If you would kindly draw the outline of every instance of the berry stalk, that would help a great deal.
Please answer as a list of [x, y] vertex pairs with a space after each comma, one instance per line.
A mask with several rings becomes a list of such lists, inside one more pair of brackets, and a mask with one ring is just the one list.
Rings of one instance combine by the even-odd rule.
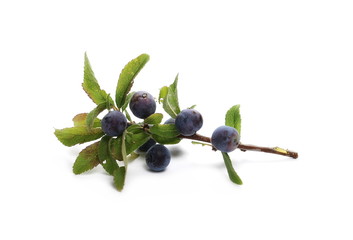
[[[238, 147], [241, 151], [257, 151], [275, 154], [290, 157], [294, 159], [298, 158], [298, 153], [293, 151], [287, 150], [277, 147], [271, 148], [267, 147], [263, 147], [252, 145], [248, 145], [240, 143]], [[202, 135], [196, 134], [195, 134], [191, 136], [186, 136], [180, 135], [177, 137], [182, 138], [189, 139], [207, 143], [211, 143], [211, 139], [208, 137]], [[216, 148], [212, 147], [213, 150], [216, 151]]]

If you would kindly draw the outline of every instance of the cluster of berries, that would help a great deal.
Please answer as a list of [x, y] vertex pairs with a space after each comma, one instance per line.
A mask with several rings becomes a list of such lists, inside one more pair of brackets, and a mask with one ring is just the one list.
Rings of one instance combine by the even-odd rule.
[[[149, 169], [153, 171], [162, 171], [169, 165], [171, 158], [170, 151], [164, 145], [156, 144], [155, 140], [151, 138], [146, 143], [139, 147], [139, 152], [146, 152], [146, 163]], [[203, 122], [202, 115], [197, 111], [193, 109], [184, 109], [177, 115], [175, 119], [171, 118], [167, 120], [164, 124], [175, 124], [176, 128], [182, 136], [191, 136], [201, 129]], [[227, 126], [219, 126], [213, 133], [211, 139], [212, 145], [217, 149], [223, 152], [230, 152], [236, 149], [240, 141], [240, 137], [238, 131], [234, 128]], [[156, 111], [156, 103], [153, 97], [150, 93], [143, 91], [137, 91], [132, 97], [129, 104], [130, 109], [133, 115], [141, 119], [144, 119], [148, 117]], [[113, 110], [106, 114], [101, 121], [103, 132], [109, 136], [121, 136], [129, 124], [124, 114], [117, 110]]]

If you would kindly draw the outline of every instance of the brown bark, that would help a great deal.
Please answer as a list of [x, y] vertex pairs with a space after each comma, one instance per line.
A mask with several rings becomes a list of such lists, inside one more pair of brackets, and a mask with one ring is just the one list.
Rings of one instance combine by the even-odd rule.
[[[277, 147], [271, 148], [267, 147], [263, 147], [252, 145], [248, 145], [240, 143], [238, 147], [241, 151], [257, 151], [275, 154], [286, 156], [290, 157], [295, 159], [298, 158], [298, 153], [293, 151], [287, 150]], [[189, 139], [198, 141], [202, 142], [211, 143], [211, 139], [208, 137], [197, 134], [195, 134], [191, 136], [186, 136], [180, 135], [177, 137], [182, 138]], [[213, 147], [212, 148], [213, 150], [217, 150]]]

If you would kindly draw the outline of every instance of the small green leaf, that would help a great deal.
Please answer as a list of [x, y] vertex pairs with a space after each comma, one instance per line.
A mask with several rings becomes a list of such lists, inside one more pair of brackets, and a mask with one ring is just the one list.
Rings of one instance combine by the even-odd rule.
[[99, 142], [97, 142], [90, 145], [81, 151], [78, 156], [73, 166], [73, 170], [74, 174], [80, 174], [87, 171], [92, 169], [98, 165], [99, 164], [98, 151]]
[[187, 109], [193, 109], [197, 106], [196, 105], [192, 105], [192, 106]]
[[173, 83], [168, 88], [168, 90], [166, 96], [164, 97], [163, 104], [163, 108], [172, 118], [176, 118], [176, 116], [180, 113], [180, 109], [179, 105], [177, 89], [178, 77], [178, 75], [177, 75]]
[[126, 154], [128, 155], [132, 153], [132, 152], [136, 150], [150, 139], [150, 138], [149, 134], [148, 134], [142, 130], [141, 131], [140, 133], [129, 134], [128, 132], [126, 135], [125, 141], [126, 149]]
[[131, 100], [131, 99], [133, 96], [135, 92], [130, 92], [126, 97], [125, 101], [122, 107], [121, 108], [122, 113], [128, 106]]
[[99, 160], [101, 163], [108, 158], [110, 154], [109, 151], [109, 144], [110, 140], [112, 137], [105, 135], [107, 136], [102, 137], [99, 144], [98, 153]]
[[163, 101], [167, 95], [168, 91], [168, 87], [166, 86], [165, 86], [161, 88], [160, 91], [158, 101], [159, 103], [163, 102]]
[[225, 119], [225, 125], [228, 126], [235, 128], [239, 133], [240, 135], [241, 131], [241, 122], [240, 109], [239, 111], [240, 105], [236, 105], [232, 107], [227, 111]]
[[103, 110], [107, 109], [107, 103], [105, 102], [98, 104], [91, 112], [87, 114], [86, 123], [88, 129], [92, 129], [94, 122], [97, 117]]
[[79, 113], [81, 114], [77, 114], [72, 120], [74, 124], [75, 127], [84, 126], [86, 126], [86, 123], [87, 113]]
[[98, 139], [104, 135], [101, 128], [94, 128], [90, 130], [89, 130], [85, 127], [71, 127], [73, 128], [56, 129], [54, 133], [58, 140], [66, 146], [73, 146], [77, 144], [81, 144], [87, 142]]
[[157, 142], [160, 144], [166, 145], [170, 145], [177, 144], [183, 139], [177, 137], [169, 138], [168, 138], [161, 136], [152, 134], [152, 138]]
[[99, 160], [104, 169], [111, 175], [113, 175], [114, 171], [115, 170], [119, 167], [115, 159], [112, 158], [109, 145], [112, 138], [113, 137], [107, 136], [105, 136], [101, 139], [98, 150], [98, 154]]
[[129, 126], [126, 130], [128, 134], [132, 134], [139, 133], [143, 132], [143, 127], [138, 124], [133, 124]]
[[134, 79], [140, 71], [148, 61], [149, 59], [149, 55], [145, 54], [141, 54], [141, 55], [134, 59], [129, 62], [123, 69], [119, 77], [119, 78], [116, 90], [116, 103], [118, 107], [119, 108], [120, 108], [124, 105], [126, 97], [130, 90], [133, 84]]
[[[78, 114], [72, 119], [75, 127], [82, 127], [82, 126], [86, 127], [86, 121], [88, 113], [81, 113], [79, 114]], [[101, 120], [99, 118], [95, 118], [93, 122], [93, 126], [94, 128], [101, 127]]]
[[108, 174], [113, 175], [114, 171], [118, 168], [119, 168], [119, 167], [116, 160], [114, 159], [110, 156], [108, 156], [106, 160], [101, 163], [102, 166]]
[[120, 167], [114, 171], [114, 184], [118, 190], [118, 191], [122, 191], [122, 190], [124, 186], [126, 176], [126, 172], [128, 164], [127, 155], [125, 137], [126, 139], [126, 129], [121, 137], [122, 141], [121, 148], [122, 157], [124, 162], [124, 166]]
[[115, 108], [114, 102], [113, 101], [110, 95], [111, 94], [107, 94], [107, 97], [105, 103], [106, 101], [106, 109], [111, 110], [109, 109]]
[[117, 189], [118, 191], [122, 191], [123, 188], [125, 183], [126, 172], [126, 168], [123, 166], [115, 170], [113, 174], [114, 178], [114, 185]]
[[177, 95], [177, 90], [178, 78], [179, 74], [177, 74], [174, 81], [170, 86], [169, 88], [171, 88]]
[[115, 159], [121, 161], [123, 160], [121, 150], [121, 146], [122, 140], [121, 136], [120, 136], [116, 138], [112, 138], [109, 145], [110, 149], [111, 156]]
[[[142, 145], [149, 140], [150, 136], [141, 128], [139, 130], [135, 129], [135, 133], [133, 133], [129, 132], [129, 128], [133, 126], [130, 126], [126, 131], [125, 141], [126, 151], [126, 155], [130, 154], [137, 149]], [[122, 138], [121, 136], [117, 138], [113, 138], [111, 141], [111, 153], [114, 159], [121, 160], [119, 161], [123, 160], [122, 145]]]
[[155, 113], [151, 115], [144, 120], [144, 123], [149, 124], [157, 124], [161, 123], [161, 122], [163, 118], [163, 114], [159, 113]]
[[178, 136], [179, 134], [178, 130], [176, 128], [175, 124], [158, 124], [154, 125], [149, 129], [152, 134], [160, 136], [166, 138], [172, 138]]
[[128, 121], [132, 122], [132, 121], [131, 117], [128, 111], [127, 110], [123, 111], [125, 112], [125, 115]]
[[242, 180], [240, 178], [237, 174], [233, 167], [231, 160], [228, 154], [224, 152], [222, 152], [223, 157], [225, 165], [226, 166], [229, 177], [232, 182], [237, 184], [240, 185], [242, 184]]
[[84, 71], [84, 79], [82, 85], [83, 88], [87, 94], [92, 100], [94, 103], [99, 104], [108, 100], [113, 107], [114, 103], [110, 96], [103, 90], [100, 87], [92, 69], [88, 58], [86, 53], [85, 52]]

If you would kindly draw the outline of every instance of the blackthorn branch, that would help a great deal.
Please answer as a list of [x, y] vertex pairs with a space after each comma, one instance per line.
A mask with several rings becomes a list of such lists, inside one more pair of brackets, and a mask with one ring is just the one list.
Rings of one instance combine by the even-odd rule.
[[[270, 153], [298, 159], [298, 153], [277, 147], [271, 148], [242, 144], [240, 140], [241, 126], [240, 105], [234, 105], [226, 112], [225, 122], [214, 130], [211, 137], [204, 136], [197, 133], [202, 127], [203, 121], [201, 113], [194, 109], [195, 105], [186, 109], [181, 109], [179, 105], [177, 85], [178, 85], [178, 74], [172, 84], [161, 88], [158, 98], [158, 102], [170, 118], [165, 121], [162, 113], [156, 113], [156, 99], [146, 91], [130, 92], [134, 79], [149, 59], [148, 54], [142, 54], [128, 63], [121, 71], [116, 90], [115, 101], [100, 87], [89, 62], [87, 55], [85, 53], [83, 88], [90, 98], [97, 106], [88, 113], [79, 113], [73, 119], [74, 126], [62, 129], [56, 129], [54, 133], [58, 140], [66, 146], [72, 146], [97, 140], [80, 152], [73, 166], [73, 173], [79, 174], [92, 169], [100, 164], [113, 178], [114, 184], [119, 191], [123, 189], [129, 160], [138, 157], [140, 153], [145, 152], [146, 165], [152, 171], [164, 171], [171, 161], [170, 151], [163, 145], [177, 144], [183, 139], [191, 139], [193, 143], [211, 147], [215, 151], [220, 151], [230, 180], [236, 184], [243, 183], [233, 167], [231, 159], [228, 154], [238, 148], [242, 151], [256, 151]], [[129, 113], [128, 106], [131, 111], [132, 115], [143, 120], [137, 122], [133, 121]], [[108, 112], [102, 119], [98, 118], [100, 113], [108, 109]]]
[[[267, 147], [263, 147], [252, 145], [248, 145], [240, 143], [237, 148], [244, 152], [247, 151], [257, 151], [275, 154], [281, 155], [293, 158], [293, 159], [297, 159], [298, 157], [298, 153], [293, 151], [287, 150], [277, 147], [271, 148]], [[177, 137], [187, 139], [194, 140], [207, 143], [211, 143], [211, 139], [209, 137], [198, 134], [195, 134], [191, 136], [186, 136], [180, 135]], [[215, 152], [217, 149], [213, 147], [212, 148]]]

